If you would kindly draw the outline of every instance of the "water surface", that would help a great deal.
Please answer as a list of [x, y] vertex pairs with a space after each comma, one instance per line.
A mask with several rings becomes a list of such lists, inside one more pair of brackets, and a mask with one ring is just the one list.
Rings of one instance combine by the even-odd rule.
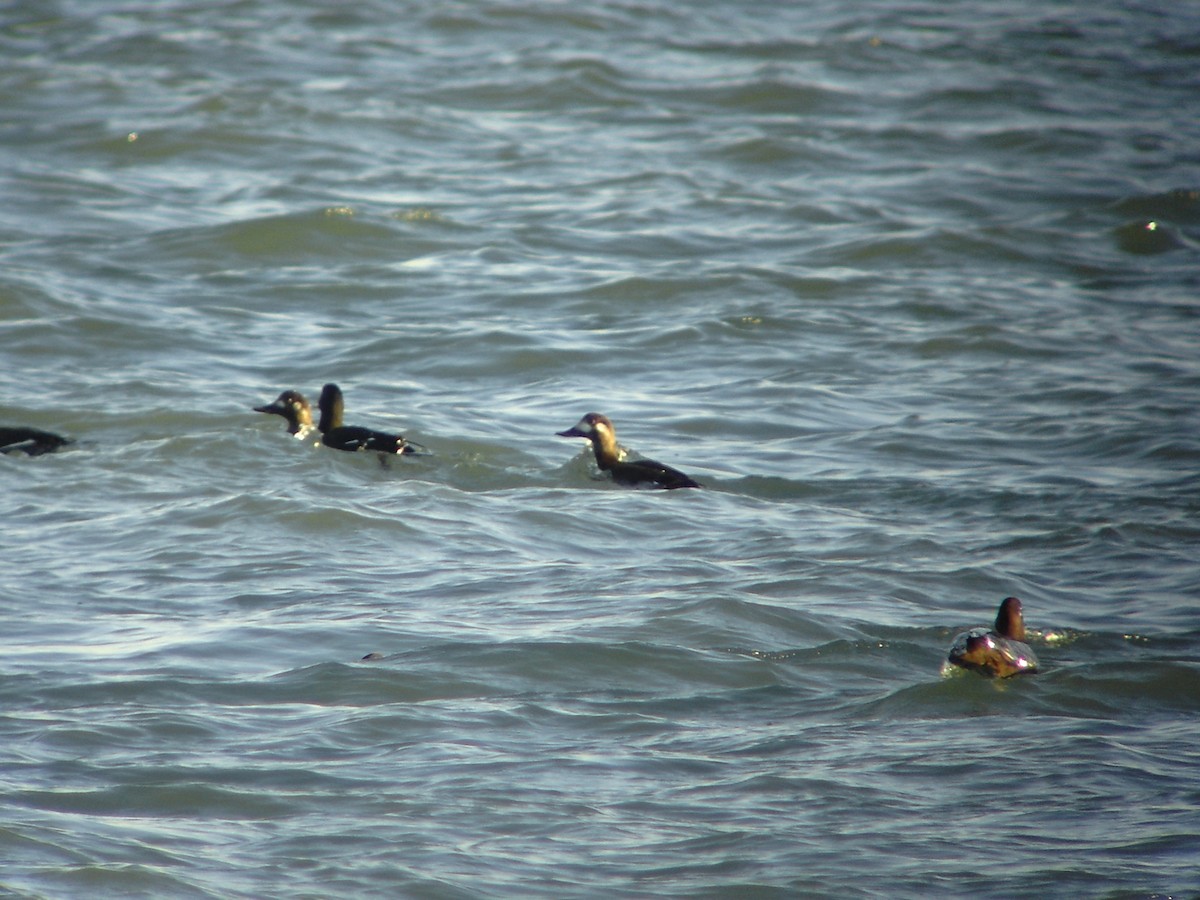
[[[0, 421], [61, 431], [77, 443], [55, 456], [1, 456], [0, 891], [16, 897], [796, 897], [1185, 897], [1200, 894], [1197, 714], [1200, 710], [1200, 355], [1199, 14], [1145, 4], [662, 3], [357, 3], [10, 3], [0, 16], [0, 372]], [[344, 388], [349, 422], [404, 432], [431, 452], [388, 464], [292, 441], [280, 420], [250, 411], [288, 387], [315, 397], [328, 380]], [[955, 632], [990, 620], [1006, 594], [1022, 597], [1042, 673], [1005, 684], [940, 671]], [[626, 447], [684, 469], [703, 491], [631, 492], [599, 480], [581, 443], [553, 437], [591, 409], [611, 416]]]

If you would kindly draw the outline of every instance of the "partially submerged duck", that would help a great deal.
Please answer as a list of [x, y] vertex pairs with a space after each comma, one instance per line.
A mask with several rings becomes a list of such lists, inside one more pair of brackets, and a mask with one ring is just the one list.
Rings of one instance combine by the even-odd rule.
[[303, 439], [312, 431], [313, 427], [310, 404], [302, 394], [293, 390], [288, 390], [281, 393], [272, 403], [263, 406], [253, 407], [255, 411], [282, 416], [288, 423], [288, 432], [298, 438]]
[[1027, 643], [1021, 601], [1015, 597], [1007, 597], [1000, 605], [993, 628], [977, 627], [957, 636], [948, 654], [949, 663], [990, 676], [1003, 678], [1036, 672], [1038, 668], [1038, 660]]
[[320, 411], [318, 429], [322, 434], [322, 443], [333, 448], [351, 452], [365, 450], [388, 454], [412, 454], [416, 451], [403, 436], [385, 433], [358, 426], [346, 426], [342, 424], [344, 401], [342, 392], [336, 384], [330, 383], [324, 386], [318, 404]]
[[59, 435], [31, 427], [17, 426], [0, 426], [0, 454], [22, 453], [29, 456], [35, 456], [53, 452], [73, 442]]
[[596, 413], [587, 413], [573, 428], [555, 434], [564, 437], [578, 437], [590, 440], [598, 467], [609, 474], [616, 483], [625, 485], [659, 487], [667, 489], [686, 488], [698, 488], [702, 486], [680, 471], [661, 463], [649, 459], [624, 460], [616, 439], [613, 425], [606, 416]]

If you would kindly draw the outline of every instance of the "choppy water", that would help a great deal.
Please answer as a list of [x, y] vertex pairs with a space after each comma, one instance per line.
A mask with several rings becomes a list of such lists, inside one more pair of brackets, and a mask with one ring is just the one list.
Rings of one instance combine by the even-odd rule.
[[[38, 0], [0, 10], [0, 420], [66, 432], [78, 444], [52, 457], [0, 457], [0, 891], [16, 897], [794, 897], [1180, 897], [1200, 895], [1200, 410], [1200, 10], [1189, 4], [664, 3], [107, 3]], [[433, 454], [392, 463], [303, 446], [251, 406], [339, 381], [353, 422], [404, 431]], [[1005, 594], [1021, 596], [1044, 673], [1012, 683], [940, 675], [954, 632], [990, 620]], [[594, 480], [580, 443], [553, 437], [591, 409], [613, 417], [623, 443], [703, 480], [705, 491], [634, 492]]]

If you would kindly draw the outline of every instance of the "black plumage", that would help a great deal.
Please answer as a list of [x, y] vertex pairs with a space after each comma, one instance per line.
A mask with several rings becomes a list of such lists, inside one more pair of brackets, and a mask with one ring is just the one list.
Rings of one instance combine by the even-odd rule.
[[320, 413], [318, 429], [322, 434], [322, 443], [336, 449], [353, 452], [363, 450], [389, 454], [411, 454], [416, 452], [403, 436], [381, 432], [358, 426], [347, 426], [343, 424], [344, 401], [342, 392], [336, 384], [329, 383], [324, 386], [318, 402]]
[[59, 435], [31, 427], [17, 426], [0, 426], [0, 453], [23, 453], [29, 456], [35, 456], [53, 452], [73, 442]]

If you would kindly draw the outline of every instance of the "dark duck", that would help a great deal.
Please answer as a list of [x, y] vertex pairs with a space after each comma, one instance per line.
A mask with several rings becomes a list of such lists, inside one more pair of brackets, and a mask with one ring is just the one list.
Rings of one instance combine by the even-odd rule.
[[281, 393], [272, 403], [262, 406], [254, 407], [255, 411], [282, 416], [288, 423], [288, 432], [298, 438], [303, 440], [312, 430], [311, 407], [306, 398], [298, 392], [293, 390], [288, 390]]
[[993, 628], [978, 627], [958, 635], [949, 651], [948, 660], [954, 665], [990, 676], [1002, 678], [1037, 672], [1038, 662], [1031, 648], [1025, 643], [1026, 631], [1023, 618], [1021, 601], [1015, 597], [1007, 597], [1000, 605]]
[[54, 452], [73, 442], [56, 434], [30, 427], [16, 426], [0, 426], [0, 453], [8, 454], [17, 453], [33, 456]]
[[688, 488], [697, 488], [702, 486], [683, 473], [667, 465], [649, 459], [623, 460], [612, 423], [606, 416], [596, 413], [587, 413], [574, 427], [555, 434], [559, 436], [584, 438], [590, 441], [598, 467], [611, 476], [615, 483], [630, 486], [660, 487], [665, 489]]
[[318, 404], [320, 411], [318, 427], [322, 434], [322, 441], [326, 446], [345, 451], [373, 451], [385, 454], [412, 454], [417, 451], [402, 436], [375, 431], [364, 427], [342, 425], [344, 402], [342, 391], [336, 384], [329, 383], [324, 386]]

